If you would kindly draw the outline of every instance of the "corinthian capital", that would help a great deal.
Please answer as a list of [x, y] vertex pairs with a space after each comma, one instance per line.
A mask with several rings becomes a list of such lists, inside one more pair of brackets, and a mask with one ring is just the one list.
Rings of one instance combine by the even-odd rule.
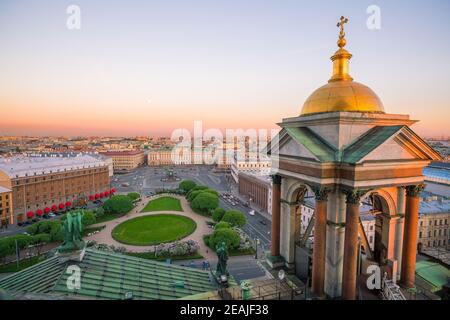
[[315, 195], [315, 200], [318, 201], [327, 201], [328, 199], [328, 195], [331, 191], [331, 189], [327, 187], [319, 186], [313, 186], [312, 189]]
[[350, 204], [359, 204], [362, 196], [368, 192], [368, 190], [354, 189], [351, 189], [347, 190], [342, 191], [345, 193], [346, 197], [346, 202]]
[[280, 185], [281, 185], [281, 183], [282, 177], [279, 175], [272, 175], [271, 178], [272, 176], [272, 180], [273, 184]]
[[406, 189], [406, 195], [412, 197], [418, 197], [420, 194], [425, 188], [425, 184], [420, 184], [418, 185], [407, 186]]

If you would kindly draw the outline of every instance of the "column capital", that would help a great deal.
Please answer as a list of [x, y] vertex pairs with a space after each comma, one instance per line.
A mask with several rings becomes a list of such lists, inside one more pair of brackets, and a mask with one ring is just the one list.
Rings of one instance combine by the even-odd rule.
[[315, 195], [315, 200], [318, 201], [327, 201], [328, 199], [328, 195], [331, 191], [332, 190], [328, 187], [320, 186], [315, 186], [311, 187]]
[[281, 183], [282, 177], [279, 175], [271, 175], [272, 180], [273, 184], [280, 185], [281, 185]]
[[359, 204], [362, 196], [368, 192], [370, 190], [354, 189], [346, 189], [348, 190], [343, 190], [343, 191], [346, 196], [346, 203], [353, 204]]
[[412, 197], [418, 197], [423, 190], [424, 190], [426, 185], [424, 184], [419, 184], [417, 185], [407, 186], [405, 187], [406, 191], [406, 195]]

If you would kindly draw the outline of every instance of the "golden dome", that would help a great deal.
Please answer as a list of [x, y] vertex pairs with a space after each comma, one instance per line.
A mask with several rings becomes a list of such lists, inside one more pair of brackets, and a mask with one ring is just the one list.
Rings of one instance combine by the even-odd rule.
[[351, 112], [371, 112], [384, 113], [384, 108], [382, 103], [378, 96], [368, 87], [352, 80], [343, 80], [330, 82], [316, 90], [312, 94], [306, 101], [303, 106], [301, 115], [316, 113], [344, 111]]
[[341, 16], [341, 21], [337, 24], [340, 29], [340, 33], [338, 43], [339, 49], [331, 58], [333, 65], [333, 72], [332, 76], [327, 84], [314, 91], [304, 104], [301, 115], [318, 113], [343, 111], [350, 112], [363, 112], [384, 113], [384, 108], [382, 103], [378, 96], [368, 87], [353, 80], [349, 73], [349, 61], [353, 56], [344, 48], [346, 44], [344, 29], [344, 25], [349, 20]]

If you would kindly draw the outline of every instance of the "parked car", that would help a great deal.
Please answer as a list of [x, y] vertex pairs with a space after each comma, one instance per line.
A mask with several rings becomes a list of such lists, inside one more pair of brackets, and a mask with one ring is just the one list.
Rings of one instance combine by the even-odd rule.
[[53, 218], [57, 216], [53, 213], [49, 213], [48, 216], [49, 217]]
[[260, 220], [259, 222], [263, 225], [267, 225], [266, 221], [264, 220]]
[[254, 216], [255, 214], [255, 210], [251, 210], [249, 213], [249, 215]]

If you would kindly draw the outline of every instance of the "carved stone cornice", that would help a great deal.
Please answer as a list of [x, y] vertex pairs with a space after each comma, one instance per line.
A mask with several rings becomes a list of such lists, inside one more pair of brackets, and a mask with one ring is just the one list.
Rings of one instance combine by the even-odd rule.
[[424, 184], [420, 184], [418, 185], [406, 186], [406, 195], [410, 197], [418, 197], [423, 190], [424, 190], [426, 185]]

